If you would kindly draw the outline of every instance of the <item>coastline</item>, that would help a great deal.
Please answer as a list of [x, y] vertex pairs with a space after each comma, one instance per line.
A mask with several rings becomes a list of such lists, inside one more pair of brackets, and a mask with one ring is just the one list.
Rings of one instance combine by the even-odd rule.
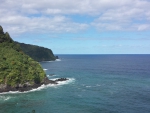
[[45, 77], [44, 82], [37, 84], [30, 85], [26, 84], [22, 85], [24, 86], [18, 87], [20, 86], [15, 87], [5, 86], [5, 88], [0, 87], [2, 88], [0, 88], [0, 93], [6, 93], [12, 91], [17, 91], [22, 92], [29, 91], [33, 89], [35, 89], [43, 85], [49, 85], [47, 84], [57, 85], [58, 83], [58, 82], [62, 81], [66, 81], [70, 79], [66, 78], [59, 78], [55, 80], [49, 80], [48, 77]]

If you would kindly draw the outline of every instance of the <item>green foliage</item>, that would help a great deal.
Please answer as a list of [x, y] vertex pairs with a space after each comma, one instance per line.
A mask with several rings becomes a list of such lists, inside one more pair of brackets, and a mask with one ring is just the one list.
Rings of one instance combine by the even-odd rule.
[[0, 43], [5, 42], [11, 42], [9, 43], [13, 42], [13, 41], [10, 36], [8, 32], [5, 33], [5, 35], [1, 26], [0, 27]]
[[14, 42], [10, 37], [8, 33], [5, 33], [5, 34], [1, 32], [0, 35], [0, 39], [3, 39], [1, 40], [0, 41], [0, 84], [6, 84], [14, 87], [15, 86], [18, 84], [24, 84], [28, 82], [28, 83], [32, 84], [37, 83], [41, 83], [45, 77], [45, 73], [39, 63], [35, 61], [23, 52], [22, 51], [19, 45], [19, 44], [14, 43]]
[[56, 60], [56, 58], [51, 50], [47, 48], [37, 46], [28, 44], [20, 43], [16, 42], [14, 43], [19, 44], [24, 53], [28, 55], [32, 58], [37, 61], [47, 61]]
[[3, 29], [0, 25], [0, 35], [2, 33], [3, 35]]

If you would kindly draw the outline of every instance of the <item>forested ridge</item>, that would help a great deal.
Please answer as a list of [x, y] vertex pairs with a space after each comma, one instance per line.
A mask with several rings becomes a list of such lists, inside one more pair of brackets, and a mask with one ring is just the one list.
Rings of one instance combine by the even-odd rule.
[[5, 89], [7, 86], [12, 87], [23, 87], [26, 85], [30, 85], [42, 83], [45, 77], [46, 77], [45, 73], [39, 63], [34, 60], [23, 52], [19, 44], [15, 43], [9, 35], [10, 34], [6, 32], [5, 34], [3, 31], [3, 29], [0, 25], [0, 89]]
[[51, 49], [46, 48], [34, 45], [21, 43], [17, 42], [14, 43], [19, 44], [23, 52], [28, 55], [35, 60], [39, 62], [42, 61], [52, 61], [56, 60], [56, 58], [53, 53]]

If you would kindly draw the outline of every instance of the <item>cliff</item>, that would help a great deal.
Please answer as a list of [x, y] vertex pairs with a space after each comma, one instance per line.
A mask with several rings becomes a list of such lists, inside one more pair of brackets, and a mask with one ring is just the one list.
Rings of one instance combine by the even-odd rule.
[[42, 61], [52, 61], [56, 60], [56, 58], [53, 53], [51, 49], [46, 48], [34, 45], [27, 44], [16, 42], [14, 43], [19, 44], [23, 52], [28, 55], [33, 59], [39, 62]]
[[11, 90], [19, 90], [23, 88], [28, 87], [37, 86], [43, 83], [44, 83], [46, 77], [45, 73], [39, 63], [35, 61], [30, 57], [23, 52], [19, 44], [16, 44], [9, 35], [10, 34], [6, 32], [5, 34], [3, 31], [3, 29], [0, 25], [0, 92], [3, 92]]

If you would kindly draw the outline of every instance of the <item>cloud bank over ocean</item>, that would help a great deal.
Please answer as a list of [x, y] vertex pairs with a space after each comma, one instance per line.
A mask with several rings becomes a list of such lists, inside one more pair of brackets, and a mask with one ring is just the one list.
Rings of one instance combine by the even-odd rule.
[[[40, 31], [44, 33], [45, 32], [76, 32], [82, 30], [88, 29], [88, 27], [94, 27], [99, 30], [133, 30], [137, 31], [146, 30], [150, 30], [150, 9], [149, 11], [150, 2], [147, 0], [132, 0], [134, 1], [128, 0], [121, 0], [117, 1], [107, 0], [81, 0], [83, 1], [78, 0], [74, 1], [66, 0], [59, 0], [55, 1], [51, 0], [38, 1], [32, 0], [33, 1], [28, 0], [24, 1], [16, 0], [15, 1], [9, 0], [2, 0], [0, 6], [0, 13], [1, 17], [0, 21], [7, 31], [16, 32], [14, 33], [36, 32]], [[90, 22], [86, 23], [87, 22], [78, 22], [74, 21], [74, 15], [80, 15], [81, 17], [78, 18], [86, 18], [82, 16], [87, 16], [90, 18], [92, 18]]]
[[[141, 39], [141, 44], [138, 42], [134, 42], [137, 45], [134, 45], [129, 44], [129, 46], [141, 46], [145, 49], [150, 48], [143, 40], [149, 40], [150, 22], [150, 0], [114, 0], [116, 1], [108, 0], [78, 0], [74, 1], [66, 0], [56, 0], [58, 1], [48, 0], [39, 1], [31, 0], [33, 1], [28, 0], [24, 1], [25, 0], [2, 0], [0, 6], [0, 22], [4, 29], [10, 33], [12, 37], [16, 38], [16, 40], [32, 44], [33, 43], [39, 43], [39, 45], [44, 46], [49, 48], [48, 44], [43, 45], [49, 40], [52, 40], [48, 42], [51, 43], [53, 48], [56, 53], [61, 53], [60, 49], [64, 49], [69, 47], [75, 50], [82, 48], [91, 48], [94, 46], [91, 44], [87, 44], [91, 41], [97, 46], [107, 45], [109, 47], [118, 45], [122, 45], [127, 46], [128, 41], [121, 42], [117, 44], [111, 41], [105, 42], [101, 42], [104, 44], [96, 44], [95, 39], [110, 39], [114, 40], [119, 37], [119, 40], [126, 39], [133, 40], [132, 39], [137, 39], [137, 40]], [[88, 40], [88, 43], [84, 42], [86, 46], [82, 46], [79, 44], [80, 47], [78, 48], [75, 47], [75, 42], [79, 42], [81, 39]], [[119, 53], [120, 49], [124, 51], [123, 53], [127, 53], [127, 50], [124, 48], [118, 48], [119, 50], [112, 50], [105, 53]], [[69, 44], [64, 46], [65, 45], [57, 40], [63, 40], [63, 42]], [[128, 53], [138, 53], [136, 49]], [[57, 48], [59, 44], [63, 45], [61, 48]], [[89, 53], [95, 53], [92, 48]], [[66, 53], [71, 53], [71, 50], [66, 50]], [[83, 51], [75, 52], [73, 53], [82, 53]], [[55, 43], [53, 43], [57, 41], [59, 43], [58, 45]], [[139, 48], [141, 53], [142, 53], [142, 48]], [[143, 52], [148, 54], [148, 51]], [[133, 41], [131, 43], [133, 44]]]

